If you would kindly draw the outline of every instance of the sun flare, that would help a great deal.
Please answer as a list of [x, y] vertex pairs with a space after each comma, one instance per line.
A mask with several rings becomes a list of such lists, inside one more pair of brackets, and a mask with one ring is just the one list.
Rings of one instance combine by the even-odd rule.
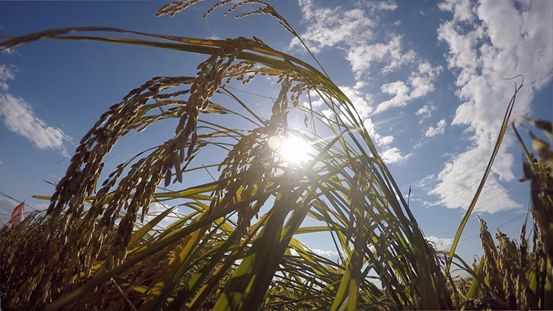
[[293, 163], [307, 162], [309, 160], [309, 156], [310, 144], [304, 140], [298, 137], [294, 136], [290, 136], [280, 141], [279, 154], [286, 160]]

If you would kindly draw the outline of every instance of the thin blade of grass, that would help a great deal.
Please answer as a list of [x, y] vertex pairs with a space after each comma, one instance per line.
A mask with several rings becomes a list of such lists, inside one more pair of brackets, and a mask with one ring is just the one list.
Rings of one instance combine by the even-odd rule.
[[497, 155], [510, 120], [510, 116], [515, 103], [517, 93], [523, 86], [523, 81], [520, 86], [515, 88], [515, 92], [510, 101], [506, 110], [504, 118], [491, 156], [476, 192], [462, 220], [454, 237], [446, 265], [446, 271], [450, 272], [451, 263], [462, 234], [472, 212], [484, 187], [485, 183], [493, 165], [494, 160]]

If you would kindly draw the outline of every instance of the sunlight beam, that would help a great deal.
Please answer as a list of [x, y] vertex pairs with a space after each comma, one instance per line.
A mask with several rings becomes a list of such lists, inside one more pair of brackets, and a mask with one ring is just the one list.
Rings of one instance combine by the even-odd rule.
[[309, 143], [302, 139], [298, 137], [294, 136], [290, 136], [283, 139], [276, 136], [271, 136], [268, 140], [269, 147], [274, 150], [278, 150], [278, 154], [285, 160], [291, 163], [295, 163], [296, 164], [309, 161], [310, 157], [309, 155], [309, 151], [311, 147]]

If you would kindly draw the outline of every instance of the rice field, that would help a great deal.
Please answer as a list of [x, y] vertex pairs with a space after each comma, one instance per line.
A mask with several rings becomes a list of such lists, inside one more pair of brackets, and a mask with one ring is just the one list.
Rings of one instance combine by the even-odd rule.
[[[131, 91], [103, 114], [81, 140], [62, 179], [57, 184], [46, 213], [34, 213], [18, 225], [0, 227], [0, 259], [2, 307], [7, 310], [324, 310], [553, 309], [553, 177], [552, 124], [548, 121], [509, 116], [521, 85], [516, 87], [486, 171], [449, 252], [438, 251], [428, 242], [351, 102], [326, 73], [314, 56], [308, 62], [271, 48], [260, 39], [203, 40], [143, 33], [113, 28], [83, 27], [49, 30], [1, 41], [0, 51], [38, 40], [95, 41], [204, 54], [195, 76], [154, 77]], [[532, 201], [531, 214], [516, 240], [497, 231], [495, 240], [481, 219], [482, 260], [473, 267], [455, 254], [456, 245], [476, 203], [508, 125], [514, 128], [523, 151], [524, 182], [529, 183]], [[154, 123], [174, 120], [173, 137], [149, 147], [109, 172], [103, 172], [105, 160], [117, 142], [126, 136], [142, 132]], [[279, 86], [279, 96], [273, 101], [269, 120], [261, 117], [231, 87], [237, 84], [245, 85], [262, 76]], [[332, 239], [340, 258], [337, 263], [318, 255], [296, 239], [299, 234], [326, 232]], [[275, 19], [302, 42], [285, 18], [263, 1], [243, 1], [235, 4], [229, 0], [216, 3], [205, 15], [226, 6], [230, 14], [239, 7], [254, 3], [260, 8], [238, 17], [261, 13]], [[293, 136], [309, 143], [309, 157], [295, 162], [281, 155], [277, 149]], [[329, 109], [336, 113], [331, 118], [299, 104], [299, 97], [317, 93]], [[160, 8], [158, 15], [177, 14], [200, 1], [177, 1]], [[194, 159], [202, 152], [216, 152], [224, 155], [220, 162], [198, 164]], [[208, 174], [206, 167], [218, 171], [212, 182], [193, 184], [188, 177], [200, 173]], [[287, 122], [291, 114], [302, 115], [306, 127], [293, 127]], [[464, 279], [451, 277], [452, 267], [460, 267], [471, 276]], [[152, 203], [162, 204], [167, 209], [152, 216], [148, 211]], [[232, 126], [232, 117], [251, 127], [246, 131]], [[524, 144], [522, 135], [528, 135], [533, 141], [531, 150]], [[551, 141], [540, 140], [534, 132], [543, 131]], [[307, 218], [318, 225], [301, 226]], [[110, 37], [89, 34], [110, 31]]]

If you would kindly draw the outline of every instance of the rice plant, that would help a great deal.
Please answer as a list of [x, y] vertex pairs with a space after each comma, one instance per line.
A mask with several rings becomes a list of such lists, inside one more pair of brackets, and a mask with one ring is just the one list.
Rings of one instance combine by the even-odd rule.
[[[145, 33], [107, 27], [79, 27], [48, 30], [0, 42], [0, 51], [41, 39], [105, 42], [181, 51], [184, 58], [191, 52], [204, 54], [206, 59], [198, 65], [196, 75], [152, 78], [123, 97], [122, 101], [110, 107], [80, 141], [65, 175], [56, 185], [47, 213], [27, 221], [16, 231], [2, 231], [2, 239], [18, 239], [32, 235], [42, 251], [26, 272], [3, 273], [3, 278], [17, 279], [18, 289], [1, 290], [11, 309], [78, 310], [82, 309], [137, 310], [267, 310], [451, 309], [460, 306], [461, 300], [449, 273], [449, 266], [455, 255], [436, 252], [426, 240], [397, 185], [380, 156], [350, 101], [312, 57], [319, 69], [302, 60], [273, 49], [258, 38], [248, 39], [207, 40]], [[120, 164], [111, 172], [102, 172], [106, 157], [121, 138], [147, 130], [152, 123], [172, 121], [174, 136], [151, 147]], [[263, 119], [236, 94], [233, 86], [240, 82], [245, 87], [258, 76], [268, 77], [280, 87], [278, 98], [266, 101], [272, 112], [270, 119]], [[298, 241], [296, 235], [326, 231], [332, 239], [341, 258], [337, 263], [319, 256]], [[238, 7], [253, 4], [258, 8], [236, 17], [258, 14], [270, 15], [302, 42], [287, 21], [268, 4], [260, 1], [220, 1], [207, 11], [206, 16], [221, 6], [232, 5], [226, 14], [232, 14]], [[279, 154], [279, 147], [290, 137], [298, 137], [310, 143], [311, 155], [307, 161], [292, 162]], [[300, 104], [300, 98], [308, 97], [316, 93], [335, 114], [330, 118]], [[172, 2], [160, 9], [157, 15], [176, 14], [200, 1]], [[204, 152], [224, 154], [221, 161], [201, 164], [195, 159]], [[213, 182], [195, 184], [190, 176], [216, 170]], [[148, 218], [150, 203], [162, 203], [167, 209], [152, 219]], [[304, 115], [305, 127], [293, 126], [287, 121], [292, 114]], [[492, 286], [468, 266], [466, 267], [485, 289]], [[98, 31], [110, 31], [113, 37], [78, 34]], [[29, 246], [17, 242], [11, 258]], [[232, 127], [238, 117], [248, 128]], [[308, 217], [318, 225], [301, 226]], [[473, 288], [470, 297], [479, 297]], [[34, 228], [41, 228], [40, 239]]]
[[[553, 126], [551, 122], [543, 120], [535, 120], [523, 117], [517, 117], [511, 123], [524, 155], [523, 167], [524, 175], [519, 181], [523, 182], [530, 181], [531, 205], [528, 211], [531, 217], [530, 234], [527, 234], [528, 217], [522, 227], [519, 241], [510, 239], [498, 229], [494, 240], [488, 230], [486, 222], [481, 219], [480, 235], [484, 255], [474, 270], [479, 277], [478, 281], [475, 277], [470, 288], [465, 296], [464, 309], [496, 309], [531, 310], [535, 309], [548, 310], [553, 308], [553, 292], [552, 249], [551, 238], [553, 234], [553, 198], [552, 194], [553, 176], [551, 171], [553, 155], [548, 143], [534, 134], [524, 122], [532, 125], [541, 131], [553, 142]], [[516, 126], [523, 126], [532, 140], [532, 146], [538, 157], [529, 151]]]

